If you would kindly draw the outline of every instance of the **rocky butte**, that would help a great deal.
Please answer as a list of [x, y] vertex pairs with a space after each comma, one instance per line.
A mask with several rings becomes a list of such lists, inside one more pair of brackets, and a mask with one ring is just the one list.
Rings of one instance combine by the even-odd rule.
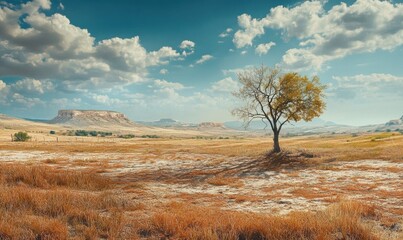
[[402, 125], [403, 125], [403, 115], [400, 119], [392, 120], [385, 124], [387, 126]]
[[115, 111], [97, 110], [59, 110], [57, 116], [53, 119], [48, 122], [54, 124], [59, 124], [77, 126], [85, 127], [86, 126], [100, 126], [115, 125], [131, 127], [137, 125], [130, 120], [123, 114]]

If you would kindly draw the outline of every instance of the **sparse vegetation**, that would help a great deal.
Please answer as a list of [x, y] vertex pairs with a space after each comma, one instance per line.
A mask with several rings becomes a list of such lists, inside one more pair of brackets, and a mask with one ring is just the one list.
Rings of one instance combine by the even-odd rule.
[[127, 139], [131, 139], [137, 137], [133, 134], [126, 134], [124, 135], [119, 135], [119, 138]]
[[117, 238], [122, 232], [123, 214], [122, 210], [126, 203], [107, 190], [113, 188], [113, 182], [109, 179], [93, 173], [77, 171], [65, 171], [43, 166], [26, 166], [22, 164], [1, 164], [0, 171], [0, 239], [64, 239], [77, 237], [82, 238]]
[[25, 132], [19, 132], [15, 133], [13, 137], [13, 141], [22, 142], [29, 141], [27, 140], [31, 139], [31, 136], [27, 135], [29, 134]]
[[112, 132], [95, 131], [79, 130], [70, 130], [68, 131], [67, 131], [66, 135], [71, 136], [92, 136], [94, 137], [99, 136], [104, 137], [108, 136], [112, 136]]
[[[262, 158], [270, 144], [265, 138], [241, 138], [221, 139], [218, 135], [211, 140], [204, 137], [200, 139], [144, 139], [140, 137], [134, 141], [124, 141], [115, 137], [116, 142], [105, 143], [89, 137], [88, 142], [34, 142], [14, 144], [9, 141], [0, 142], [0, 147], [5, 155], [3, 159], [12, 161], [14, 154], [22, 163], [0, 163], [0, 239], [184, 239], [372, 239], [376, 239], [380, 236], [394, 236], [390, 239], [400, 239], [398, 230], [401, 225], [399, 218], [403, 213], [392, 199], [401, 200], [398, 177], [401, 170], [403, 135], [392, 133], [361, 134], [353, 138], [351, 133], [334, 135], [285, 138], [282, 143], [287, 151]], [[359, 159], [379, 159], [374, 164], [370, 160], [360, 163]], [[348, 201], [350, 196], [358, 202]], [[272, 156], [280, 156], [278, 161]], [[66, 136], [58, 136], [62, 138], [73, 138]]]
[[142, 135], [141, 138], [161, 138], [157, 135]]
[[178, 239], [292, 239], [335, 239], [335, 235], [339, 239], [378, 239], [377, 235], [370, 231], [370, 228], [364, 224], [364, 219], [371, 219], [378, 218], [373, 206], [369, 206], [354, 202], [342, 202], [332, 206], [325, 211], [317, 213], [303, 213], [297, 212], [284, 217], [226, 211], [222, 211], [212, 208], [190, 206], [186, 204], [172, 203], [165, 207], [165, 209], [153, 216], [151, 226], [144, 231], [164, 236], [165, 238]]

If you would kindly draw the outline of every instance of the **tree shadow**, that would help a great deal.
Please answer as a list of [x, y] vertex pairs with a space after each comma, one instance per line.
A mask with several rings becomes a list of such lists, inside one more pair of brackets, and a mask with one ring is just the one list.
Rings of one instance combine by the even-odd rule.
[[225, 177], [268, 177], [267, 172], [271, 172], [271, 176], [277, 175], [281, 171], [292, 171], [304, 169], [312, 165], [309, 160], [315, 156], [313, 154], [301, 151], [294, 152], [290, 151], [283, 151], [279, 153], [269, 152], [255, 159], [249, 158], [238, 158], [234, 164], [223, 166], [218, 165], [214, 166], [208, 165], [183, 168], [179, 167], [175, 169], [171, 169], [145, 170], [122, 174], [117, 177], [121, 180], [132, 181], [147, 181], [171, 183], [182, 183], [193, 184], [203, 182], [212, 177], [218, 176]]

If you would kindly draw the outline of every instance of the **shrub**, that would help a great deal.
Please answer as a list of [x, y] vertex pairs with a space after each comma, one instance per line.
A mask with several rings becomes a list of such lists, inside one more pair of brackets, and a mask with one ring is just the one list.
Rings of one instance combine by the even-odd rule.
[[88, 132], [84, 130], [76, 130], [75, 132], [75, 136], [88, 136]]
[[30, 139], [32, 138], [25, 132], [17, 132], [19, 133], [15, 133], [14, 136], [13, 140], [15, 141], [24, 142], [29, 140]]
[[88, 134], [92, 136], [97, 136], [98, 134], [98, 132], [96, 131], [89, 131]]
[[127, 134], [123, 135], [119, 135], [119, 139], [120, 138], [128, 139], [135, 138], [135, 135], [131, 134]]
[[143, 135], [140, 137], [145, 138], [159, 138], [159, 136], [157, 135]]
[[52, 134], [56, 134], [57, 133], [53, 130], [52, 130], [48, 133]]
[[112, 135], [112, 132], [93, 131], [80, 130], [76, 130], [74, 133], [75, 136], [92, 136], [94, 137], [100, 135], [101, 137], [110, 136]]

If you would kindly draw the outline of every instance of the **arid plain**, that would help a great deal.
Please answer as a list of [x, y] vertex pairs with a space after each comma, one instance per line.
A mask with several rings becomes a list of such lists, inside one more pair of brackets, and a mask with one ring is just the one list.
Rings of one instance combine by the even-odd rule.
[[272, 144], [270, 137], [248, 137], [232, 136], [224, 138], [212, 135], [208, 137], [163, 137], [155, 139], [133, 138], [56, 136], [39, 132], [31, 134], [35, 140], [27, 142], [10, 142], [10, 135], [14, 130], [4, 128], [1, 132], [0, 153], [0, 213], [0, 239], [31, 238], [38, 235], [42, 239], [222, 239], [402, 239], [403, 213], [403, 135], [397, 132], [382, 133], [336, 134], [282, 138], [281, 142], [285, 151], [281, 154], [266, 155]]

